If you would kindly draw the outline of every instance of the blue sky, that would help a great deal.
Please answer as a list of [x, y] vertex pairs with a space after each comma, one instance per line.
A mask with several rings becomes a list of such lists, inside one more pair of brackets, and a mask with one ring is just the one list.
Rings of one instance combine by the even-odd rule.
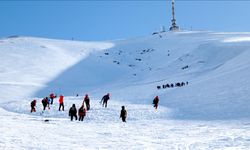
[[[0, 16], [1, 20], [0, 27], [0, 37], [4, 37], [12, 35], [37, 36], [40, 37], [64, 39], [69, 39], [73, 38], [77, 40], [105, 40], [127, 38], [148, 35], [155, 31], [159, 30], [160, 26], [164, 25], [169, 29], [171, 17], [171, 1], [164, 0], [160, 1], [88, 1], [79, 1], [0, 1]], [[176, 12], [177, 24], [183, 29], [218, 31], [237, 32], [250, 31], [250, 1], [215, 1], [201, 1], [203, 0], [190, 1], [184, 0], [180, 1], [176, 0]]]

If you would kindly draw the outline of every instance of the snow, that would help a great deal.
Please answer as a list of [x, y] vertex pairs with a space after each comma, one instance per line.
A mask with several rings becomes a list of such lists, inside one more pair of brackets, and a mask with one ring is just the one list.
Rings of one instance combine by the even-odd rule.
[[250, 37], [235, 37], [233, 38], [225, 39], [224, 42], [249, 42], [250, 41]]
[[[250, 125], [250, 103], [249, 99], [250, 95], [249, 79], [250, 73], [250, 33], [224, 33], [193, 31], [185, 31], [181, 32], [167, 32], [144, 37], [98, 42], [71, 41], [29, 37], [0, 38], [0, 118], [2, 122], [0, 126], [0, 149], [144, 149], [250, 149], [250, 143], [249, 129]], [[91, 97], [91, 108], [83, 122], [75, 121], [71, 122], [68, 116], [68, 111], [73, 103], [79, 108], [86, 93]], [[50, 110], [42, 111], [41, 99], [47, 96], [52, 92], [65, 95], [65, 111], [58, 111], [58, 98], [56, 98]], [[112, 94], [107, 108], [103, 108], [99, 103], [102, 96], [108, 92]], [[190, 83], [181, 87], [165, 88], [158, 89], [155, 87], [178, 82]], [[123, 104], [128, 112], [127, 122], [122, 124], [119, 114]], [[151, 102], [157, 94], [160, 98], [160, 104], [158, 110], [153, 109]], [[38, 100], [36, 113], [30, 113], [30, 102], [34, 99]]]

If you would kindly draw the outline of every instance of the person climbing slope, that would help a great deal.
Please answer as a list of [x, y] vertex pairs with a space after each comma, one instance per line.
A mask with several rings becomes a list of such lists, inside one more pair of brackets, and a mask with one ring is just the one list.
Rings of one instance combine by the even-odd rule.
[[156, 96], [153, 101], [154, 106], [152, 107], [155, 107], [156, 110], [158, 107], [159, 102], [159, 98], [160, 97]]
[[74, 116], [76, 121], [77, 119], [77, 110], [75, 106], [75, 104], [73, 104], [69, 111], [69, 116], [71, 117], [71, 121], [73, 121], [73, 118]]
[[51, 103], [49, 104], [53, 105], [53, 102], [54, 98], [58, 97], [53, 93], [51, 93], [50, 96], [50, 101]]
[[48, 105], [48, 109], [50, 109], [49, 105], [49, 101], [48, 97], [45, 97], [42, 101], [43, 106], [43, 110], [45, 110]]
[[88, 94], [86, 94], [84, 100], [84, 101], [86, 105], [87, 111], [90, 110], [90, 100], [88, 96]]
[[86, 115], [86, 110], [83, 104], [79, 109], [78, 112], [79, 117], [79, 121], [83, 121], [83, 120]]
[[107, 103], [110, 98], [110, 94], [108, 92], [107, 94], [103, 96], [102, 100], [99, 102], [102, 103], [103, 102], [102, 106], [104, 107], [104, 104], [106, 108], [107, 107]]
[[126, 122], [127, 115], [127, 111], [125, 110], [125, 106], [122, 106], [122, 109], [120, 114], [120, 118], [122, 118], [122, 121], [125, 122]]
[[31, 103], [31, 113], [34, 112], [36, 112], [36, 108], [35, 110], [36, 104], [36, 100], [33, 100]]
[[64, 111], [64, 96], [62, 95], [60, 95], [59, 100], [59, 111], [61, 111], [61, 107], [62, 107], [62, 111]]

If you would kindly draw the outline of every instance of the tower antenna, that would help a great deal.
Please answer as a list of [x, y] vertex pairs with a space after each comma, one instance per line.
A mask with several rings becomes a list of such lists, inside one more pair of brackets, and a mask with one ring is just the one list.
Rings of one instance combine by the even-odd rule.
[[174, 6], [175, 2], [176, 1], [172, 0], [172, 21], [171, 19], [172, 25], [169, 30], [172, 31], [179, 31], [179, 26], [176, 25], [175, 12]]

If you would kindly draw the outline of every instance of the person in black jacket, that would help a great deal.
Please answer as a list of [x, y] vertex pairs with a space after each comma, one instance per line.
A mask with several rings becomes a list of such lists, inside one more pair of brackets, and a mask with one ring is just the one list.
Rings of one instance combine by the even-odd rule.
[[153, 103], [156, 110], [158, 107], [159, 102], [159, 98], [160, 97], [156, 96], [153, 101]]
[[107, 107], [107, 103], [110, 98], [109, 96], [111, 95], [108, 93], [105, 95], [104, 95], [100, 103], [103, 102], [102, 106], [104, 107], [104, 104], [106, 108]]
[[35, 110], [36, 104], [36, 100], [33, 100], [31, 103], [31, 113], [34, 112], [36, 112], [36, 108]]
[[75, 104], [73, 104], [69, 111], [69, 116], [71, 116], [71, 121], [73, 121], [73, 118], [74, 116], [76, 121], [77, 119], [77, 110], [75, 106]]
[[49, 105], [49, 101], [48, 97], [45, 97], [42, 101], [43, 106], [43, 110], [45, 110], [48, 105], [48, 109], [50, 109]]
[[122, 118], [122, 121], [125, 122], [126, 122], [127, 115], [127, 111], [125, 110], [125, 106], [122, 106], [122, 109], [120, 114], [120, 118]]

